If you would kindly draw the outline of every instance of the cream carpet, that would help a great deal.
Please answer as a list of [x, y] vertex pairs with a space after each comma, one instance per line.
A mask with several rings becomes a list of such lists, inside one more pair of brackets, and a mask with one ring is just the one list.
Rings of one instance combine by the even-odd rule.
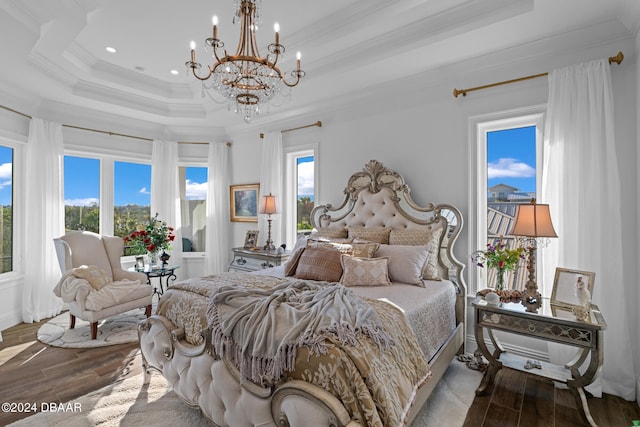
[[80, 319], [76, 319], [75, 329], [69, 329], [70, 321], [69, 312], [64, 312], [42, 325], [39, 329], [37, 335], [38, 340], [48, 345], [66, 348], [86, 348], [99, 347], [138, 341], [137, 323], [146, 318], [143, 309], [137, 309], [117, 315], [99, 322], [97, 340], [91, 340], [89, 322]]
[[[213, 425], [199, 411], [188, 406], [167, 387], [167, 383], [161, 375], [153, 373], [150, 384], [144, 386], [142, 374], [96, 391], [70, 402], [69, 412], [40, 413], [10, 425], [15, 427], [63, 426], [68, 427], [103, 426], [209, 426]], [[458, 427], [463, 425], [467, 411], [473, 401], [482, 373], [468, 369], [462, 362], [454, 360], [411, 427]]]

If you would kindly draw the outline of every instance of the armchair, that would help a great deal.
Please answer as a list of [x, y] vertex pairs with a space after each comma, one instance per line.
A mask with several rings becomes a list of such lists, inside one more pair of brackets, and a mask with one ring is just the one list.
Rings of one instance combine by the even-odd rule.
[[[81, 232], [71, 232], [54, 240], [57, 257], [63, 276], [53, 291], [68, 304], [70, 315], [70, 328], [74, 329], [76, 317], [89, 322], [91, 326], [91, 339], [96, 339], [99, 320], [145, 306], [145, 313], [148, 318], [151, 314], [152, 302], [152, 289], [147, 283], [147, 276], [143, 273], [128, 271], [122, 268], [120, 260], [124, 245], [122, 238], [83, 231]], [[90, 277], [85, 278], [78, 273], [84, 271], [80, 266], [94, 266], [98, 268], [90, 267], [88, 271], [104, 273], [99, 284]]]

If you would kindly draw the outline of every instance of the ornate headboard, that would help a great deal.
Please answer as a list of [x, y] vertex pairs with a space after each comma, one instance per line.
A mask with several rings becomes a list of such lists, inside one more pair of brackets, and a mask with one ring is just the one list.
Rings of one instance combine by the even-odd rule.
[[438, 268], [440, 277], [454, 282], [459, 288], [459, 294], [466, 294], [466, 288], [462, 274], [465, 265], [458, 261], [453, 253], [453, 247], [463, 225], [463, 219], [458, 209], [450, 205], [431, 203], [423, 207], [416, 205], [410, 195], [410, 189], [402, 176], [395, 171], [387, 168], [381, 163], [372, 159], [366, 164], [361, 172], [354, 173], [349, 179], [344, 191], [345, 197], [340, 206], [335, 207], [330, 204], [316, 206], [311, 213], [311, 222], [315, 229], [325, 227], [334, 228], [360, 227], [373, 228], [389, 228], [396, 230], [426, 228], [432, 230], [443, 229], [440, 234]]

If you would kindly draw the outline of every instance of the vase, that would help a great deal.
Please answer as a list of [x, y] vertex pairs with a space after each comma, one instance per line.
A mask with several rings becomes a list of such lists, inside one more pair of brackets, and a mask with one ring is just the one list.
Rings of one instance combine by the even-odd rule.
[[148, 252], [149, 262], [150, 266], [156, 266], [158, 263], [158, 252], [156, 251], [152, 252]]
[[504, 290], [505, 286], [504, 278], [505, 270], [504, 268], [498, 268], [497, 270], [496, 279], [495, 290]]

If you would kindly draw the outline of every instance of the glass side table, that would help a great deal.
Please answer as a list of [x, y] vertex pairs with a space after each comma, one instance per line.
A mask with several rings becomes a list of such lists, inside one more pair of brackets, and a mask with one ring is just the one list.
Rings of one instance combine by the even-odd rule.
[[[147, 277], [147, 283], [153, 287], [153, 294], [163, 295], [164, 291], [168, 288], [170, 284], [176, 280], [175, 270], [181, 267], [178, 265], [173, 265], [169, 264], [165, 266], [159, 265], [155, 266], [145, 265], [143, 269], [132, 267], [128, 269], [131, 271], [135, 271], [145, 273]], [[153, 285], [151, 279], [153, 279], [157, 277], [159, 286], [157, 287]]]
[[[477, 296], [471, 305], [475, 308], [475, 337], [480, 350], [489, 363], [487, 370], [476, 392], [477, 396], [487, 394], [493, 385], [496, 374], [503, 366], [547, 378], [567, 385], [575, 399], [584, 421], [592, 426], [597, 426], [590, 413], [584, 388], [592, 383], [601, 370], [604, 356], [604, 331], [607, 327], [604, 318], [596, 305], [591, 305], [590, 317], [585, 321], [578, 321], [570, 309], [551, 306], [548, 299], [543, 299], [543, 304], [536, 314], [527, 312], [522, 304], [513, 302], [501, 302], [491, 305], [481, 296]], [[513, 354], [505, 350], [494, 334], [496, 330], [568, 345], [577, 348], [575, 357], [564, 366], [560, 366]], [[493, 345], [494, 351], [490, 351], [485, 340], [485, 330]], [[580, 372], [580, 368], [588, 360], [585, 372]]]

